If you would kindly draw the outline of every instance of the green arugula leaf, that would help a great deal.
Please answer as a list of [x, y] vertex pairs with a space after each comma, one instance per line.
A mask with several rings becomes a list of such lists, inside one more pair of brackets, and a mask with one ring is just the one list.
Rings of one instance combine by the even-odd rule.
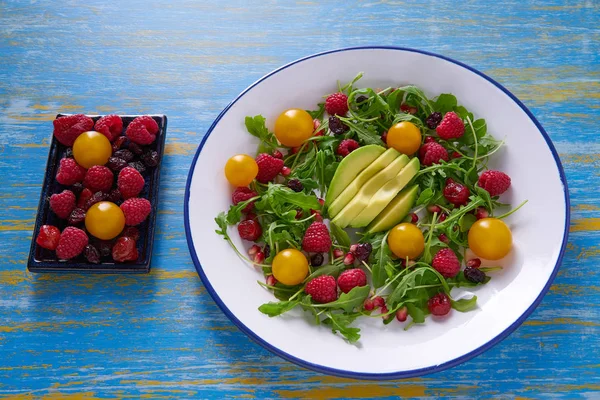
[[356, 134], [357, 138], [361, 145], [368, 145], [372, 144], [379, 145], [383, 146], [384, 145], [374, 125], [365, 123], [361, 123], [357, 121], [354, 121], [350, 118], [339, 118], [350, 128], [351, 132]]
[[335, 333], [340, 333], [348, 342], [353, 343], [357, 342], [360, 338], [360, 329], [348, 326], [356, 319], [357, 315], [349, 315], [333, 313], [327, 313], [327, 319], [323, 320], [324, 324], [331, 326], [332, 332]]
[[258, 115], [253, 117], [247, 116], [245, 119], [245, 125], [248, 132], [259, 139], [260, 141], [259, 147], [257, 153], [268, 152], [275, 149], [279, 146], [277, 140], [273, 134], [269, 132], [266, 126], [266, 119], [262, 115]]
[[477, 220], [477, 218], [472, 214], [464, 214], [459, 220], [459, 227], [461, 232], [467, 232], [471, 227]]
[[451, 94], [440, 94], [434, 103], [434, 107], [435, 111], [440, 112], [442, 115], [448, 112], [453, 110], [457, 105], [457, 100], [455, 96]]
[[474, 295], [469, 299], [451, 300], [451, 304], [454, 309], [460, 312], [467, 312], [472, 310], [476, 308], [477, 306], [477, 296]]
[[345, 247], [349, 248], [351, 244], [351, 240], [347, 232], [343, 229], [339, 227], [335, 224], [334, 223], [330, 223], [330, 228], [331, 232], [339, 245]]
[[325, 109], [325, 103], [323, 102], [318, 104], [318, 109], [313, 111], [309, 110], [306, 110], [311, 116], [314, 119], [320, 119], [323, 117]]
[[426, 188], [426, 189], [422, 191], [417, 200], [415, 205], [418, 206], [422, 205], [429, 204], [434, 195], [434, 191], [430, 188]]
[[344, 270], [345, 266], [342, 262], [330, 264], [316, 268], [304, 281], [307, 282], [317, 277], [324, 275], [329, 275], [337, 278], [338, 275]]
[[273, 302], [266, 303], [262, 305], [258, 308], [260, 312], [269, 316], [270, 317], [274, 317], [282, 314], [292, 309], [301, 303], [299, 300], [295, 300], [291, 301], [287, 301]]
[[376, 289], [384, 285], [387, 277], [386, 266], [388, 264], [392, 264], [391, 251], [387, 243], [388, 232], [383, 235], [376, 236], [376, 239], [371, 243], [374, 251], [374, 260], [371, 266], [372, 270], [372, 283]]
[[[412, 323], [424, 323], [425, 321], [425, 317], [427, 313], [423, 311], [424, 310], [412, 303], [407, 303], [406, 305], [408, 312], [412, 319]], [[410, 328], [409, 327], [408, 325], [406, 329]]]

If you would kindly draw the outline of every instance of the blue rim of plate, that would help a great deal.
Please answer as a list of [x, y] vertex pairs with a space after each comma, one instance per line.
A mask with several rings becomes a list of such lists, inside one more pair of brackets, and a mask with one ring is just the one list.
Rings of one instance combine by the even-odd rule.
[[[191, 165], [186, 184], [184, 200], [184, 219], [187, 242], [195, 267], [206, 289], [222, 311], [238, 328], [256, 342], [268, 350], [281, 357], [300, 366], [322, 373], [348, 378], [371, 380], [385, 380], [409, 378], [442, 371], [467, 361], [485, 352], [503, 340], [524, 322], [539, 304], [549, 289], [558, 271], [565, 253], [570, 223], [570, 201], [566, 177], [558, 154], [550, 138], [542, 126], [526, 106], [505, 87], [483, 73], [463, 63], [444, 56], [426, 51], [408, 48], [389, 46], [363, 46], [337, 49], [314, 54], [291, 62], [267, 74], [248, 87], [230, 103], [225, 107], [212, 124], [200, 144]], [[206, 276], [198, 259], [191, 236], [191, 231], [189, 221], [189, 207], [190, 187], [196, 163], [206, 141], [219, 121], [235, 103], [253, 88], [266, 79], [295, 64], [317, 57], [340, 52], [371, 49], [402, 51], [417, 53], [442, 59], [462, 67], [484, 78], [506, 94], [523, 110], [534, 123], [545, 140], [555, 160], [564, 190], [565, 208], [565, 228], [560, 253], [553, 271], [545, 286], [533, 303], [520, 317], [502, 332], [490, 341], [466, 354], [441, 364], [429, 367], [405, 371], [386, 373], [363, 373], [331, 368], [305, 361], [280, 350], [264, 340], [246, 326], [230, 311], [217, 294]]]

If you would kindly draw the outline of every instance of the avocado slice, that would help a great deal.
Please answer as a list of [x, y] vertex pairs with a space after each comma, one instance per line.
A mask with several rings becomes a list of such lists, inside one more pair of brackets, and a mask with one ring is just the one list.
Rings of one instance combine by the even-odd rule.
[[385, 151], [384, 147], [377, 145], [367, 145], [354, 150], [341, 161], [337, 169], [329, 186], [326, 196], [326, 204], [331, 204], [357, 176], [357, 175], [371, 164]]
[[370, 224], [367, 229], [367, 232], [374, 233], [389, 230], [399, 223], [406, 217], [413, 206], [417, 198], [418, 189], [418, 185], [413, 185], [402, 190]]
[[409, 158], [405, 155], [401, 155], [385, 168], [379, 172], [365, 183], [358, 192], [352, 199], [336, 216], [331, 222], [342, 228], [346, 228], [363, 210], [367, 206], [374, 195], [386, 184], [391, 180], [393, 180], [409, 161]]
[[420, 166], [419, 160], [415, 157], [399, 172], [395, 178], [389, 181], [379, 189], [375, 195], [371, 199], [366, 207], [362, 210], [358, 216], [351, 221], [350, 226], [356, 228], [365, 227], [375, 219], [404, 187], [406, 186], [419, 170]]
[[393, 148], [389, 148], [376, 159], [355, 178], [337, 197], [332, 203], [328, 204], [328, 212], [329, 216], [334, 217], [349, 203], [366, 183], [370, 179], [389, 165], [400, 156], [399, 152]]

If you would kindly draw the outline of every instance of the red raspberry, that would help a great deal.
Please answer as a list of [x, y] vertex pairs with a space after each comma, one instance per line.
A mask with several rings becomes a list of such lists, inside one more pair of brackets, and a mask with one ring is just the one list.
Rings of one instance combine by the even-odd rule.
[[445, 140], [455, 139], [459, 138], [463, 135], [465, 131], [465, 127], [463, 122], [459, 116], [454, 112], [447, 112], [444, 116], [440, 124], [437, 126], [436, 131], [439, 137]]
[[57, 227], [50, 225], [41, 225], [36, 241], [37, 244], [42, 247], [49, 250], [55, 250], [58, 245], [61, 232]]
[[96, 122], [94, 127], [95, 131], [102, 133], [104, 135], [112, 142], [121, 135], [123, 128], [123, 123], [121, 118], [117, 115], [108, 115], [101, 118]]
[[335, 278], [327, 275], [323, 275], [313, 279], [306, 284], [305, 289], [305, 293], [309, 294], [314, 301], [318, 303], [327, 303], [332, 302], [336, 300], [338, 296], [336, 282]]
[[[248, 200], [258, 195], [256, 192], [247, 187], [238, 187], [232, 194], [232, 202], [234, 206], [240, 203]], [[251, 211], [254, 207], [254, 201], [246, 206], [241, 212], [247, 213]]]
[[305, 233], [303, 240], [302, 245], [303, 250], [307, 252], [315, 252], [320, 253], [329, 252], [331, 247], [332, 243], [327, 226], [321, 222], [313, 222], [308, 228]]
[[81, 133], [92, 130], [94, 126], [94, 123], [92, 119], [82, 114], [75, 114], [77, 115], [63, 116], [53, 121], [54, 129], [53, 133], [59, 142], [66, 146], [72, 146], [75, 140]]
[[437, 316], [443, 316], [449, 313], [451, 308], [451, 302], [448, 296], [444, 293], [440, 293], [428, 299], [428, 308], [431, 314]]
[[151, 116], [141, 116], [134, 119], [129, 125], [126, 130], [126, 135], [130, 140], [132, 142], [142, 145], [147, 145], [152, 143], [156, 139], [156, 135], [159, 129], [158, 125]]
[[119, 262], [132, 261], [137, 260], [138, 254], [136, 242], [133, 238], [124, 236], [117, 239], [117, 240], [112, 248], [112, 256], [115, 261]]
[[446, 150], [443, 146], [438, 143], [431, 142], [426, 144], [420, 149], [426, 148], [423, 152], [421, 159], [422, 164], [428, 166], [440, 162], [440, 160], [448, 161], [448, 154]]
[[71, 158], [64, 158], [60, 160], [58, 172], [57, 171], [56, 179], [60, 184], [68, 186], [72, 185], [83, 180], [85, 176], [86, 171], [84, 168], [77, 164], [75, 160]]
[[55, 214], [60, 218], [64, 219], [68, 218], [71, 213], [75, 207], [76, 198], [72, 191], [68, 190], [64, 190], [59, 194], [54, 194], [49, 198], [50, 207]]
[[360, 144], [356, 141], [352, 139], [344, 139], [346, 140], [342, 140], [338, 146], [337, 150], [337, 154], [343, 156], [341, 157], [345, 157], [348, 155], [353, 151], [359, 148]]
[[80, 194], [77, 203], [77, 207], [80, 208], [84, 209], [87, 203], [92, 197], [93, 196], [93, 192], [89, 189], [88, 188], [84, 188]]
[[75, 257], [82, 253], [82, 252], [88, 243], [88, 237], [84, 231], [74, 227], [70, 226], [64, 229], [59, 239], [58, 245], [56, 248], [56, 254], [59, 259], [63, 260], [67, 260]]
[[446, 278], [451, 278], [455, 276], [459, 273], [460, 269], [460, 263], [456, 255], [451, 249], [447, 248], [443, 248], [437, 252], [432, 261], [432, 267], [436, 270], [443, 276]]
[[469, 201], [470, 191], [466, 186], [456, 182], [450, 180], [446, 185], [443, 191], [444, 197], [451, 203], [457, 206], [465, 205]]
[[114, 176], [111, 170], [104, 166], [96, 165], [88, 169], [83, 182], [84, 186], [89, 189], [93, 192], [101, 191], [105, 192], [109, 192], [113, 184]]
[[143, 198], [129, 198], [122, 203], [120, 207], [123, 212], [125, 217], [125, 221], [126, 225], [133, 226], [138, 225], [144, 221], [147, 218], [151, 211], [151, 203], [147, 199]]
[[345, 94], [337, 92], [328, 96], [325, 102], [325, 109], [329, 115], [335, 115], [344, 116], [348, 111], [348, 98]]
[[506, 174], [500, 171], [493, 170], [489, 170], [482, 173], [478, 181], [478, 185], [490, 193], [490, 196], [498, 196], [502, 194], [508, 190], [511, 184], [511, 178]]
[[117, 184], [123, 198], [126, 199], [137, 196], [141, 192], [144, 187], [145, 183], [144, 179], [140, 173], [136, 169], [132, 167], [126, 167], [120, 171], [118, 177]]
[[265, 153], [260, 153], [256, 158], [256, 162], [258, 166], [259, 170], [256, 179], [261, 183], [267, 183], [273, 180], [281, 171], [284, 165], [283, 159], [279, 159]]
[[238, 228], [238, 232], [241, 238], [245, 240], [251, 241], [255, 241], [259, 239], [262, 234], [262, 229], [260, 223], [255, 219], [248, 219], [239, 223]]
[[359, 287], [367, 285], [367, 279], [366, 275], [364, 271], [358, 268], [354, 268], [345, 271], [340, 274], [338, 278], [337, 283], [339, 287], [342, 292], [347, 293], [351, 291], [355, 287]]

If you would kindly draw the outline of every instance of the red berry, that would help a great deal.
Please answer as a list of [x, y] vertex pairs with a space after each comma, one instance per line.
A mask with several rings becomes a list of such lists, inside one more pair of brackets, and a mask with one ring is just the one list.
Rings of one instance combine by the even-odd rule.
[[484, 208], [486, 207], [478, 207], [475, 211], [475, 216], [477, 220], [481, 219], [486, 218], [489, 216], [489, 212]]
[[500, 171], [493, 170], [489, 170], [482, 173], [479, 178], [478, 183], [479, 186], [489, 192], [491, 197], [498, 196], [502, 194], [508, 190], [511, 184], [511, 178], [506, 174]]
[[256, 179], [261, 183], [267, 183], [273, 180], [281, 171], [284, 165], [283, 159], [279, 159], [265, 153], [260, 153], [256, 158], [256, 162], [258, 166], [259, 170]]
[[313, 126], [314, 132], [315, 130], [314, 136], [323, 136], [324, 134], [324, 130], [321, 130], [317, 131], [321, 124], [321, 121], [318, 119], [314, 119], [313, 122]]
[[336, 300], [338, 295], [336, 281], [334, 277], [326, 275], [324, 275], [313, 279], [306, 284], [305, 289], [305, 293], [309, 294], [314, 301], [318, 303], [327, 303], [332, 302]]
[[279, 152], [279, 150], [277, 150], [277, 149], [272, 152], [272, 156], [279, 159], [283, 159], [283, 155], [280, 150]]
[[381, 296], [377, 296], [373, 299], [374, 307], [376, 308], [385, 307], [385, 301]]
[[85, 207], [87, 203], [91, 198], [93, 196], [93, 192], [89, 189], [88, 188], [84, 188], [80, 194], [77, 203], [77, 207], [80, 208], [85, 209]]
[[144, 179], [140, 173], [136, 169], [132, 167], [126, 167], [119, 172], [117, 183], [119, 191], [120, 189], [121, 194], [124, 199], [135, 197], [141, 192], [144, 187], [145, 183]]
[[404, 306], [402, 307], [396, 311], [396, 318], [399, 322], [403, 322], [406, 321], [408, 315], [408, 311], [406, 306]]
[[341, 93], [335, 93], [328, 96], [325, 102], [325, 109], [329, 115], [335, 115], [344, 116], [348, 111], [348, 103], [347, 105], [348, 98], [345, 94]]
[[121, 135], [123, 128], [123, 122], [121, 118], [117, 115], [108, 115], [101, 118], [95, 123], [94, 130], [101, 133], [105, 136], [112, 142]]
[[[247, 187], [238, 187], [232, 194], [232, 202], [234, 206], [240, 203], [248, 200], [259, 195], [256, 192]], [[254, 207], [254, 201], [248, 204], [241, 212], [247, 213], [251, 211]]]
[[129, 237], [137, 241], [139, 240], [140, 234], [139, 230], [136, 227], [132, 226], [127, 226], [122, 232], [120, 236], [127, 237]]
[[87, 261], [91, 263], [96, 264], [100, 263], [100, 253], [96, 247], [90, 244], [88, 244], [84, 249], [84, 256], [87, 260]]
[[59, 142], [66, 146], [72, 146], [76, 138], [82, 133], [88, 131], [93, 130], [94, 124], [92, 119], [82, 114], [75, 114], [77, 115], [63, 116], [53, 121], [54, 130], [53, 134]]
[[125, 221], [126, 225], [133, 226], [139, 225], [141, 223], [147, 218], [151, 211], [151, 203], [147, 199], [143, 198], [129, 198], [123, 202], [120, 207], [125, 217]]
[[281, 174], [285, 177], [290, 175], [291, 173], [291, 169], [288, 167], [284, 166], [283, 168], [282, 166]]
[[66, 260], [73, 258], [81, 254], [88, 243], [88, 237], [84, 231], [76, 227], [69, 226], [63, 230], [60, 236], [58, 244], [56, 248], [56, 254], [59, 259]]
[[254, 219], [249, 220], [245, 220], [239, 223], [238, 228], [238, 232], [241, 238], [245, 240], [251, 241], [255, 241], [259, 239], [262, 233], [261, 227], [258, 221]]
[[382, 139], [383, 143], [387, 145], [387, 140], [388, 132], [386, 131], [385, 130], [381, 136], [381, 141]]
[[465, 185], [452, 181], [444, 187], [443, 194], [447, 201], [456, 206], [459, 206], [467, 204], [469, 200], [470, 193], [469, 189]]
[[456, 255], [451, 249], [447, 248], [443, 248], [437, 252], [432, 261], [432, 267], [436, 270], [443, 276], [446, 278], [451, 278], [455, 276], [459, 273], [460, 269], [460, 263]]
[[64, 158], [60, 160], [59, 168], [56, 177], [56, 179], [60, 184], [69, 186], [81, 181], [84, 179], [86, 171], [84, 168], [77, 164], [75, 160], [71, 158]]
[[417, 214], [415, 213], [411, 213], [410, 215], [411, 219], [411, 223], [416, 224], [418, 222], [419, 218]]
[[[438, 143], [432, 142], [433, 143], [428, 143], [421, 147], [420, 154], [422, 153], [421, 161], [423, 165], [429, 166], [435, 163], [439, 163], [441, 160], [448, 161], [448, 154], [446, 150], [443, 146]], [[426, 150], [422, 151], [424, 147]]]
[[147, 145], [152, 143], [156, 139], [156, 135], [159, 129], [158, 125], [151, 116], [141, 116], [134, 119], [129, 125], [126, 130], [126, 135], [131, 142], [142, 145]]
[[428, 308], [431, 314], [437, 316], [443, 316], [449, 313], [451, 306], [451, 302], [448, 296], [444, 293], [440, 293], [428, 299]]
[[86, 215], [86, 211], [82, 208], [75, 208], [71, 213], [69, 217], [68, 218], [68, 224], [73, 226], [78, 225], [84, 222], [85, 220]]
[[424, 142], [425, 144], [435, 142], [435, 138], [432, 136], [427, 136], [426, 138], [425, 136]]
[[76, 198], [72, 191], [68, 190], [64, 190], [59, 194], [54, 194], [49, 198], [50, 207], [55, 214], [60, 218], [64, 219], [68, 218], [71, 213], [75, 207], [76, 203]]
[[114, 176], [111, 170], [105, 166], [96, 165], [88, 169], [85, 176], [83, 183], [84, 186], [94, 192], [101, 191], [105, 192], [109, 192], [113, 184]]
[[364, 310], [368, 311], [372, 311], [375, 307], [374, 306], [374, 301], [368, 298], [366, 299], [365, 300], [363, 306]]
[[320, 253], [329, 252], [332, 245], [332, 240], [331, 240], [327, 226], [321, 222], [313, 222], [308, 228], [305, 233], [302, 244], [302, 249], [308, 253], [315, 252]]
[[57, 227], [50, 225], [41, 225], [36, 241], [37, 244], [42, 247], [49, 250], [55, 250], [58, 245], [60, 236], [61, 235], [60, 231]]
[[466, 267], [475, 268], [480, 268], [481, 264], [481, 260], [478, 258], [474, 258], [466, 262]]
[[356, 141], [352, 139], [344, 139], [346, 140], [342, 140], [338, 146], [337, 150], [337, 154], [343, 156], [341, 157], [345, 157], [353, 151], [359, 148], [360, 144]]
[[354, 287], [361, 287], [367, 285], [367, 279], [366, 275], [364, 271], [358, 268], [354, 268], [352, 269], [346, 270], [340, 274], [337, 280], [337, 283], [340, 289], [343, 293], [347, 293], [351, 291]]
[[137, 260], [138, 256], [138, 252], [136, 242], [133, 238], [125, 236], [118, 238], [112, 248], [112, 256], [115, 261], [120, 262], [133, 261]]
[[439, 137], [445, 140], [448, 140], [460, 138], [465, 133], [465, 127], [463, 122], [458, 115], [454, 112], [447, 112], [444, 116], [440, 124], [437, 126], [436, 131]]

